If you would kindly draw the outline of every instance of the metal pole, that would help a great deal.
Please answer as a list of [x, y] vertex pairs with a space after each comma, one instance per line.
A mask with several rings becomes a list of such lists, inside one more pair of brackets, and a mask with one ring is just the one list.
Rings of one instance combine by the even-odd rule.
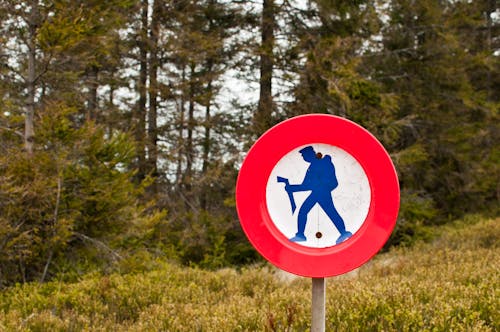
[[326, 282], [325, 278], [312, 278], [312, 317], [311, 332], [325, 332], [325, 304]]

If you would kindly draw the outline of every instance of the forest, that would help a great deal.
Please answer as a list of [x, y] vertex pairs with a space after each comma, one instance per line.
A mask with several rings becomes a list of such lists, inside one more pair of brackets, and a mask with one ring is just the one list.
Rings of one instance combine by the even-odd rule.
[[397, 170], [401, 189], [401, 203], [397, 226], [385, 248], [404, 247], [433, 236], [433, 228], [474, 213], [498, 218], [500, 194], [500, 133], [498, 112], [500, 103], [500, 6], [496, 0], [307, 0], [109, 0], [0, 0], [0, 289], [23, 282], [74, 281], [93, 270], [102, 273], [146, 270], [160, 261], [205, 269], [242, 266], [261, 260], [241, 231], [235, 207], [234, 189], [240, 164], [252, 143], [270, 127], [293, 116], [310, 113], [332, 114], [355, 121], [373, 133], [389, 152]]

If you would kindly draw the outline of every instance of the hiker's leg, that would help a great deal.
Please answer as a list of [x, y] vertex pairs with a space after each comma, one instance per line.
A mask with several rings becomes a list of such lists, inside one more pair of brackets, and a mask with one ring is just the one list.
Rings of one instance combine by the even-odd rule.
[[341, 234], [342, 234], [346, 233], [345, 224], [342, 218], [337, 211], [333, 203], [330, 192], [328, 194], [321, 197], [318, 202], [323, 209], [334, 224], [340, 233]]
[[317, 202], [316, 197], [313, 197], [313, 195], [309, 195], [306, 199], [300, 208], [298, 215], [298, 230], [297, 234], [304, 235], [305, 227], [306, 227], [307, 219], [308, 214], [313, 207]]

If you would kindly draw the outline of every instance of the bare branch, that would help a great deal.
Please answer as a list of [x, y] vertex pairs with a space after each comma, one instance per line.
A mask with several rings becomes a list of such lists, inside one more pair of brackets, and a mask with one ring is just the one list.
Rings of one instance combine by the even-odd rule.
[[17, 135], [22, 138], [24, 138], [24, 137], [23, 133], [16, 130], [12, 129], [8, 127], [0, 126], [0, 129], [2, 129], [6, 131], [9, 131]]
[[101, 249], [103, 249], [108, 252], [113, 256], [114, 260], [123, 260], [123, 257], [121, 256], [115, 251], [108, 246], [103, 242], [96, 239], [90, 237], [84, 234], [78, 232], [74, 232], [75, 236], [79, 238], [80, 240], [92, 243], [93, 244], [97, 247]]

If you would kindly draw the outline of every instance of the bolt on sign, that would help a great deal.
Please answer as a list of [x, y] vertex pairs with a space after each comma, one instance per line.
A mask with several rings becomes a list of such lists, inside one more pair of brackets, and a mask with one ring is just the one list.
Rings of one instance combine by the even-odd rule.
[[306, 277], [321, 278], [338, 275], [351, 271], [368, 261], [385, 244], [395, 225], [399, 206], [399, 186], [396, 171], [388, 154], [379, 141], [365, 129], [353, 122], [336, 116], [320, 114], [310, 114], [292, 118], [275, 126], [262, 135], [250, 149], [241, 167], [236, 186], [236, 200], [238, 213], [242, 227], [249, 240], [259, 253], [270, 262], [283, 270]]

